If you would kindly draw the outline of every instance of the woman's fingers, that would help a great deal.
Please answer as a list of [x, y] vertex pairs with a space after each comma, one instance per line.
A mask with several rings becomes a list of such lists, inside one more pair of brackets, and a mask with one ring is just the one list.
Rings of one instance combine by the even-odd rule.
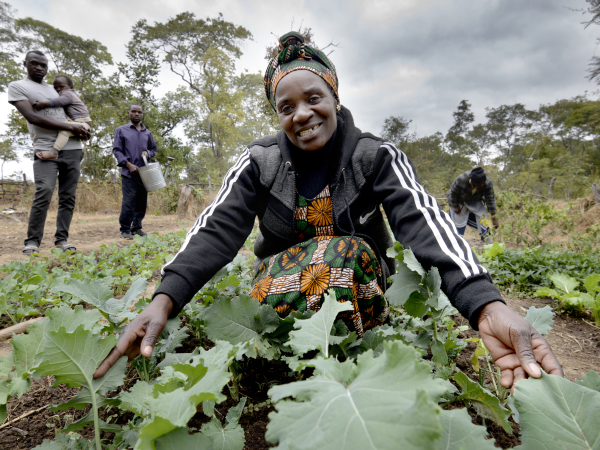
[[160, 335], [164, 329], [166, 324], [164, 322], [160, 322], [156, 320], [152, 320], [148, 325], [144, 336], [141, 343], [141, 355], [147, 358], [151, 356], [154, 347]]
[[127, 355], [130, 359], [136, 352], [139, 353], [139, 345], [138, 338], [143, 336], [145, 334], [143, 322], [139, 319], [139, 315], [134, 321], [127, 326], [121, 335], [117, 344], [97, 369], [93, 376], [95, 378], [99, 378], [105, 375], [108, 370], [124, 355]]
[[98, 368], [93, 374], [93, 378], [99, 378], [105, 375], [108, 370], [124, 355], [115, 347], [114, 347]]
[[532, 332], [531, 326], [527, 323], [528, 327], [519, 327], [515, 329], [511, 329], [511, 336], [516, 354], [519, 359], [521, 366], [527, 374], [535, 378], [541, 378], [541, 370], [534, 356], [532, 345], [532, 338], [536, 337], [537, 332]]

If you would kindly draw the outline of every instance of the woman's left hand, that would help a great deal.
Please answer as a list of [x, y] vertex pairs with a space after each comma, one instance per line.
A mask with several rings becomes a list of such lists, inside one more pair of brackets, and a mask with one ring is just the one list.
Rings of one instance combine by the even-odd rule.
[[496, 364], [501, 368], [501, 385], [514, 391], [514, 386], [516, 382], [529, 376], [536, 378], [541, 377], [540, 365], [549, 374], [564, 376], [563, 371], [546, 340], [523, 318], [504, 304], [500, 302], [493, 302], [486, 305], [481, 312], [478, 323], [481, 337]]

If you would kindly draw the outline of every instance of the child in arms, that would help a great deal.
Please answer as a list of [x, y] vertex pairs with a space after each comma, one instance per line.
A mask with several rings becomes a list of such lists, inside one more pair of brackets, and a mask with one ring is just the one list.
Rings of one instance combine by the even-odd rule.
[[[63, 106], [67, 117], [67, 121], [80, 123], [84, 127], [91, 131], [91, 119], [87, 108], [74, 91], [74, 85], [72, 79], [65, 75], [58, 75], [54, 80], [53, 84], [54, 88], [58, 93], [59, 97], [45, 101], [37, 101], [32, 104], [33, 108], [37, 111], [45, 108]], [[43, 152], [43, 154], [37, 154], [40, 159], [47, 160], [57, 160], [58, 154], [68, 142], [69, 137], [74, 136], [71, 132], [62, 130], [58, 134], [58, 136], [52, 150], [48, 152]]]

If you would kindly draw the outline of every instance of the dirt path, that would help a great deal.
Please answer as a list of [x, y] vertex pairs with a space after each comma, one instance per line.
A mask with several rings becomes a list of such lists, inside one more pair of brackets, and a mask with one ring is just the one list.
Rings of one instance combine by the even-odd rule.
[[[75, 214], [71, 225], [69, 242], [85, 253], [98, 248], [104, 244], [109, 245], [114, 242], [125, 244], [131, 241], [119, 239], [118, 211], [109, 211], [105, 213], [83, 214]], [[29, 258], [21, 253], [27, 230], [27, 223], [10, 220], [3, 218], [0, 222], [0, 266], [8, 262]], [[157, 233], [162, 235], [183, 229], [188, 230], [194, 221], [179, 221], [175, 215], [167, 216], [161, 216], [147, 215], [143, 222], [145, 231], [149, 233]], [[46, 221], [45, 230], [45, 237], [40, 248], [41, 255], [48, 255], [49, 251], [53, 248], [56, 217], [56, 212], [50, 212]]]

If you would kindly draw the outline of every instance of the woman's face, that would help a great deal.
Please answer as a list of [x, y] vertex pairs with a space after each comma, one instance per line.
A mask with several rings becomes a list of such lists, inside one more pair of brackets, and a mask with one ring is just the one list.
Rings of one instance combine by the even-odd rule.
[[327, 83], [319, 76], [307, 70], [297, 70], [286, 75], [278, 84], [275, 95], [276, 109], [281, 126], [292, 143], [302, 150], [313, 151], [321, 149], [329, 140], [337, 128], [336, 110], [337, 102]]

